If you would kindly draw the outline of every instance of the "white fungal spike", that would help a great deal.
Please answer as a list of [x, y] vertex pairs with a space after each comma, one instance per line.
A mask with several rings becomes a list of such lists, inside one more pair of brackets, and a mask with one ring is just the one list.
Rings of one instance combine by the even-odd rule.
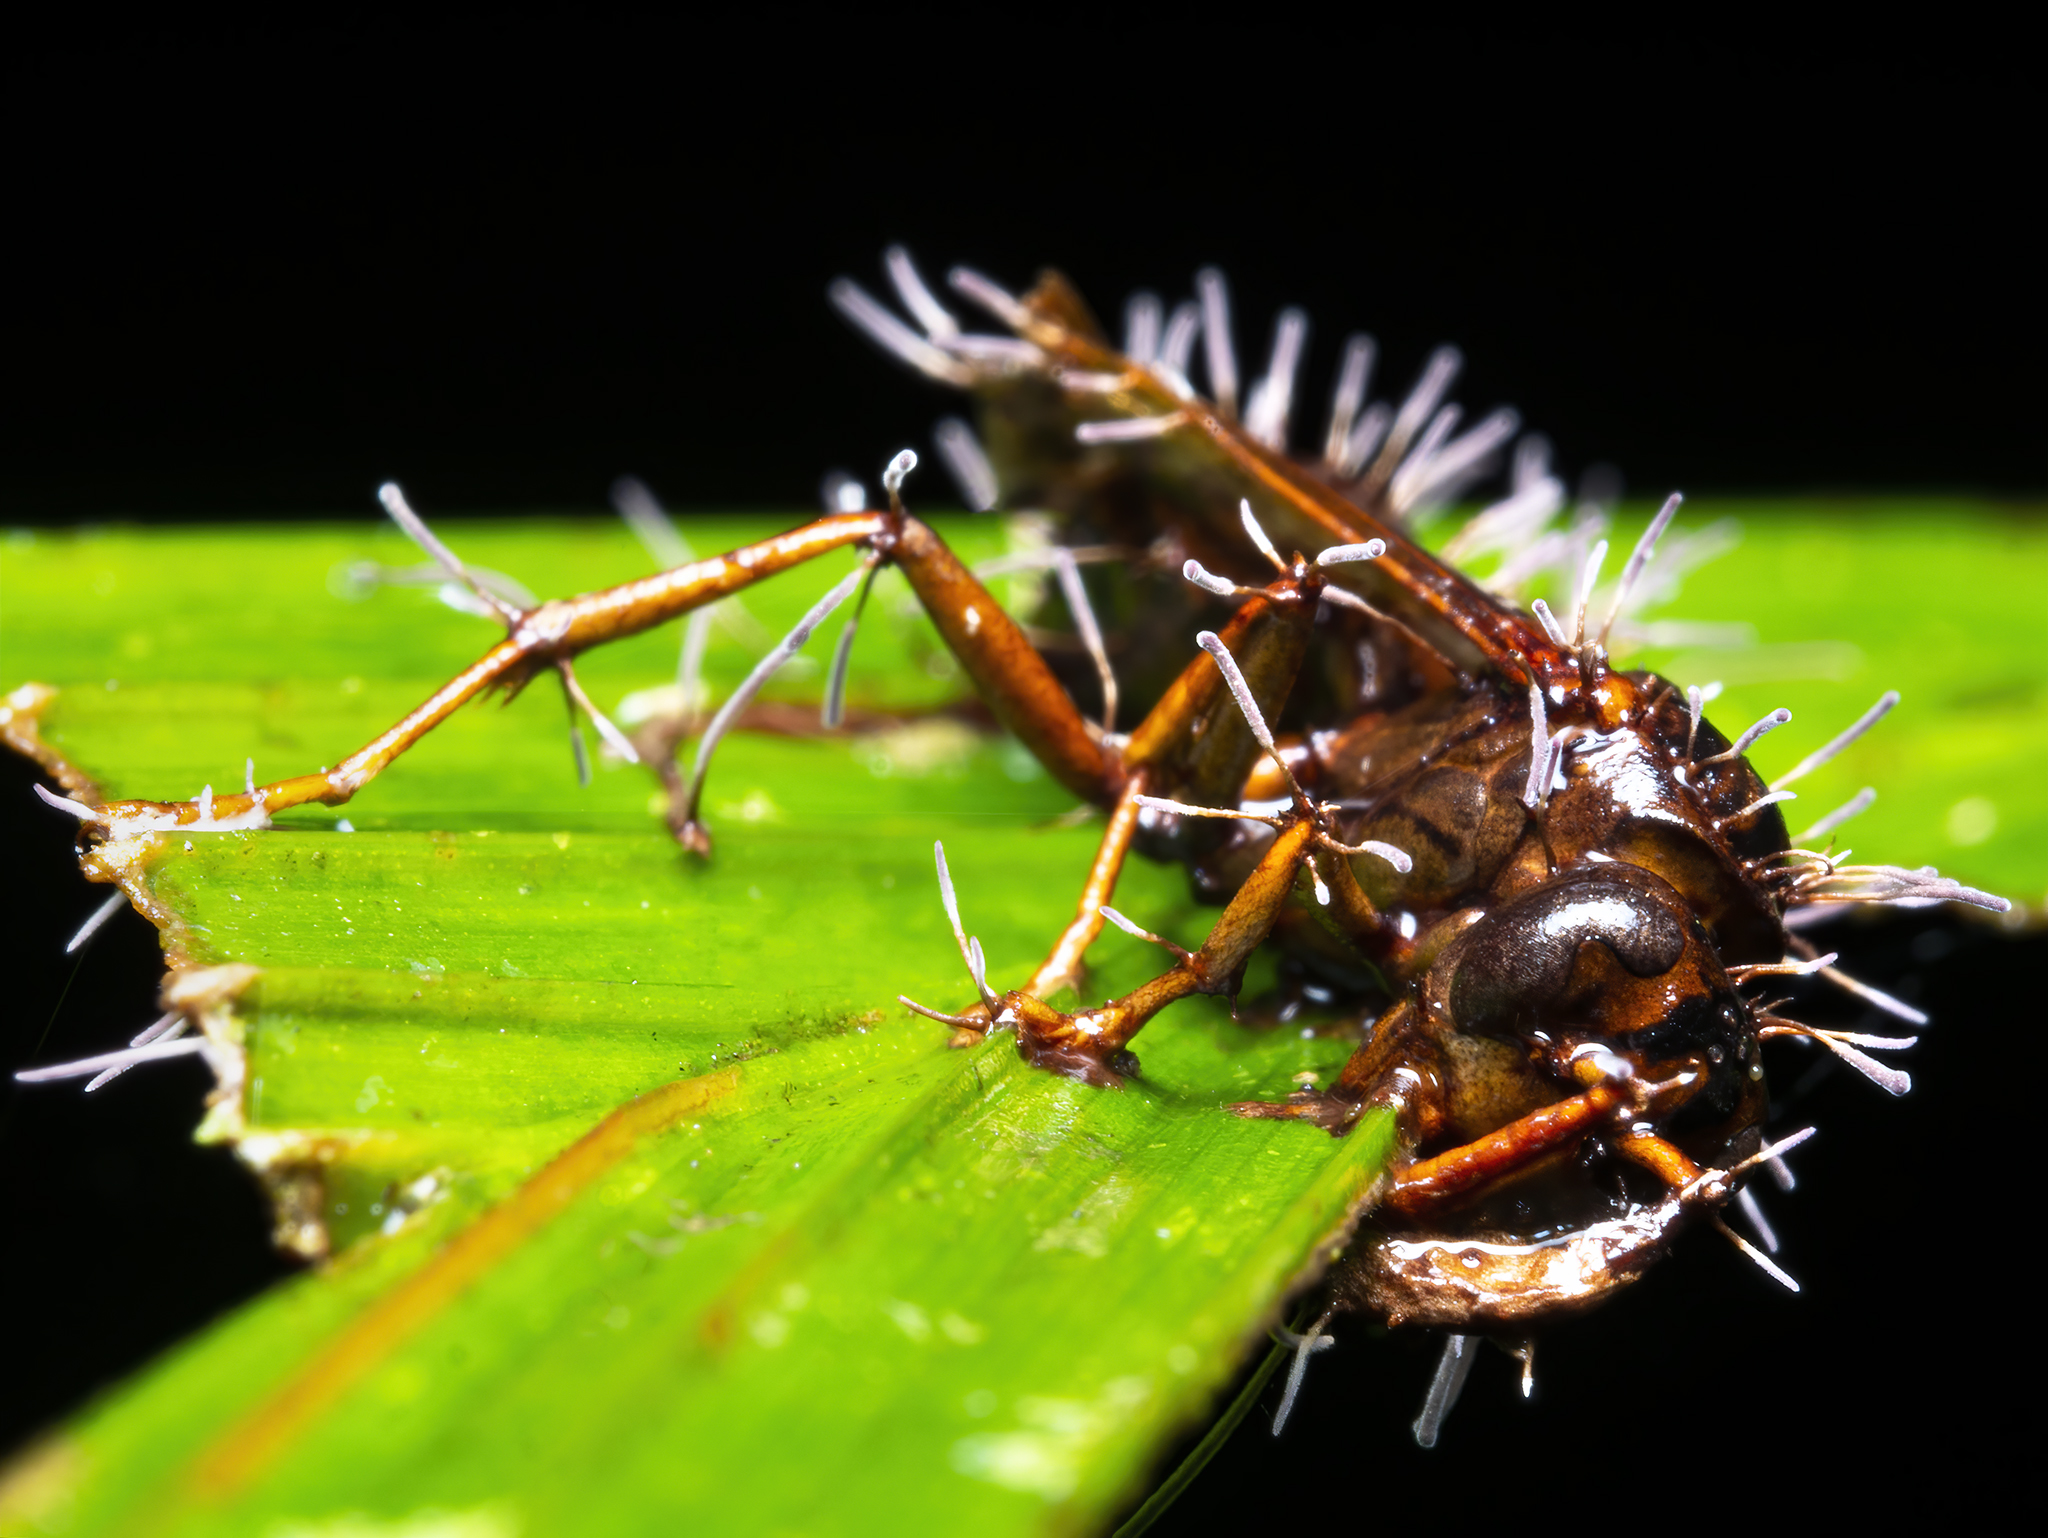
[[1443, 1423], [1459, 1398], [1477, 1355], [1481, 1337], [1449, 1333], [1422, 1408], [1411, 1428], [1417, 1444], [1426, 1449], [1436, 1446]]
[[1574, 624], [1572, 633], [1574, 646], [1582, 644], [1586, 638], [1586, 620], [1587, 610], [1598, 575], [1608, 551], [1608, 543], [1604, 538], [1596, 541], [1588, 556], [1580, 577], [1574, 601]]
[[1193, 347], [1201, 327], [1201, 310], [1195, 302], [1187, 301], [1177, 306], [1168, 321], [1157, 355], [1157, 365], [1183, 383], [1192, 359]]
[[40, 1083], [80, 1077], [97, 1076], [110, 1069], [125, 1069], [141, 1063], [197, 1054], [205, 1051], [210, 1044], [203, 1035], [168, 1041], [156, 1041], [141, 1047], [132, 1047], [67, 1063], [17, 1071], [13, 1077], [18, 1083]]
[[1228, 597], [1252, 591], [1241, 587], [1237, 584], [1207, 571], [1198, 561], [1191, 558], [1183, 563], [1183, 577], [1192, 583], [1220, 596]]
[[1236, 416], [1238, 402], [1238, 377], [1232, 337], [1227, 283], [1222, 273], [1214, 267], [1205, 267], [1196, 274], [1197, 295], [1201, 306], [1202, 330], [1211, 397], [1226, 415]]
[[1809, 755], [1784, 774], [1777, 777], [1777, 783], [1782, 786], [1798, 779], [1832, 759], [1864, 734], [1898, 704], [1900, 696], [1896, 690], [1889, 690], [1853, 724], [1821, 748]]
[[1759, 1202], [1749, 1188], [1745, 1187], [1736, 1194], [1735, 1201], [1738, 1208], [1757, 1235], [1759, 1241], [1766, 1252], [1775, 1255], [1780, 1250], [1780, 1243]]
[[829, 285], [828, 298], [849, 322], [882, 348], [929, 377], [961, 387], [974, 383], [975, 371], [911, 329], [852, 280], [841, 278]]
[[1297, 373], [1308, 329], [1307, 316], [1299, 308], [1283, 309], [1277, 321], [1267, 372], [1253, 387], [1246, 405], [1245, 430], [1253, 439], [1277, 451], [1283, 451]]
[[66, 812], [84, 822], [99, 822], [105, 820], [105, 815], [101, 810], [64, 796], [51, 792], [39, 783], [33, 783], [31, 788], [38, 797], [53, 808]]
[[1855, 902], [1920, 907], [1946, 901], [1959, 902], [2001, 913], [2011, 910], [2009, 901], [1940, 876], [1932, 866], [1914, 870], [1893, 866], [1842, 866], [1805, 877], [1795, 884], [1792, 901], [1799, 904], [1827, 902]]
[[1686, 752], [1687, 763], [1692, 764], [1698, 730], [1702, 718], [1705, 696], [1699, 686], [1688, 686], [1686, 691], [1690, 716]]
[[1031, 323], [1032, 317], [1026, 306], [992, 280], [972, 269], [963, 266], [953, 268], [948, 275], [949, 286], [1016, 330], [1021, 331]]
[[126, 893], [118, 888], [87, 918], [65, 946], [65, 954], [72, 954], [84, 947], [127, 901]]
[[1609, 613], [1598, 638], [1604, 645], [1616, 621], [1625, 610], [1629, 597], [1641, 575], [1653, 557], [1657, 543], [1670, 524], [1683, 500], [1680, 494], [1673, 492], [1639, 540], [1622, 572]]
[[1726, 751], [1699, 762], [1702, 767], [1741, 757], [1753, 743], [1769, 732], [1788, 723], [1792, 718], [1790, 710], [1782, 707], [1768, 713], [1746, 729]]
[[[166, 1013], [131, 1039], [130, 1048], [146, 1046], [154, 1041], [176, 1039], [183, 1036], [191, 1024], [182, 1013], [174, 1010]], [[84, 1086], [83, 1093], [92, 1093], [129, 1070], [133, 1063], [125, 1063], [105, 1069]]]
[[949, 417], [939, 421], [934, 430], [934, 441], [969, 510], [978, 513], [990, 512], [998, 505], [999, 489], [993, 466], [972, 428], [959, 418]]
[[851, 572], [835, 585], [758, 664], [711, 720], [698, 743], [684, 802], [684, 817], [693, 822], [712, 757], [733, 720], [750, 704], [773, 674], [808, 641], [816, 626], [837, 609], [869, 573], [869, 565], [865, 564]]
[[1117, 910], [1107, 905], [1098, 905], [1098, 911], [1102, 917], [1133, 937], [1164, 947], [1184, 959], [1190, 954], [1185, 949], [1174, 942], [1143, 928]]
[[1390, 844], [1375, 840], [1366, 840], [1356, 848], [1375, 855], [1384, 860], [1400, 874], [1409, 874], [1413, 868], [1412, 858], [1403, 850]]
[[906, 448], [893, 458], [883, 473], [884, 489], [892, 499], [899, 497], [902, 485], [907, 476], [917, 468], [919, 462], [918, 457], [913, 450]]
[[1378, 559], [1386, 553], [1386, 546], [1383, 540], [1375, 538], [1360, 544], [1349, 544], [1330, 547], [1317, 554], [1316, 564], [1320, 567]]
[[1292, 781], [1292, 776], [1275, 747], [1270, 731], [1261, 711], [1232, 654], [1216, 633], [1204, 630], [1197, 635], [1197, 644], [1212, 656], [1256, 741]]
[[510, 629], [523, 617], [518, 609], [484, 585], [432, 531], [410, 506], [396, 482], [387, 482], [379, 487], [378, 496], [387, 513], [405, 533]]
[[1305, 1334], [1297, 1335], [1283, 1328], [1275, 1331], [1282, 1343], [1294, 1347], [1294, 1354], [1281, 1399], [1272, 1420], [1272, 1434], [1278, 1438], [1290, 1416], [1302, 1385], [1310, 1356], [1333, 1347], [1336, 1343], [1334, 1338], [1322, 1333], [1323, 1320], [1318, 1320]]
[[1053, 567], [1065, 601], [1081, 639], [1097, 671], [1103, 702], [1101, 729], [1105, 736], [1113, 733], [1118, 704], [1118, 688], [1098, 623], [1071, 549], [1060, 545], [1053, 550]]
[[1434, 415], [1441, 400], [1462, 367], [1462, 354], [1454, 347], [1445, 346], [1438, 349], [1432, 354], [1412, 390], [1393, 419], [1380, 452], [1380, 464], [1387, 464], [1404, 454], [1415, 435]]
[[1709, 1215], [1709, 1220], [1714, 1227], [1767, 1275], [1795, 1294], [1801, 1291], [1799, 1283], [1760, 1250], [1751, 1244], [1726, 1223], [1717, 1212]]
[[199, 815], [197, 820], [201, 825], [213, 822], [213, 791], [210, 783], [204, 786], [196, 802]]
[[1571, 643], [1545, 601], [1539, 598], [1533, 601], [1532, 610], [1548, 637], [1560, 647], [1569, 647]]
[[1284, 573], [1289, 570], [1288, 564], [1282, 557], [1254, 514], [1248, 499], [1240, 499], [1240, 517], [1242, 525], [1253, 543], [1275, 568]]
[[246, 757], [245, 762], [245, 794], [254, 795], [256, 788], [253, 764], [253, 757]]
[[985, 1003], [993, 1013], [997, 1003], [996, 997], [987, 986], [985, 962], [977, 939], [968, 937], [961, 922], [955, 888], [945, 856], [942, 842], [935, 841], [934, 848], [935, 863], [944, 907], [952, 930], [963, 959]]
[[1828, 835], [1845, 823], [1869, 808], [1874, 803], [1877, 794], [1874, 787], [1865, 786], [1854, 796], [1795, 837], [1792, 842], [1797, 846], [1807, 846]]
[[1098, 905], [1098, 911], [1102, 917], [1133, 937], [1150, 940], [1157, 938], [1113, 907], [1106, 905]]
[[1405, 467], [1389, 492], [1397, 504], [1413, 517], [1452, 499], [1486, 471], [1492, 455], [1513, 436], [1521, 424], [1517, 412], [1502, 407], [1457, 438], [1430, 453], [1427, 459], [1411, 460], [1412, 469]]
[[[565, 658], [555, 665], [574, 709], [579, 709], [589, 718], [601, 737], [617, 756], [632, 764], [641, 762], [638, 753], [629, 739], [589, 698], [582, 688], [569, 662]], [[578, 759], [583, 783], [588, 784], [588, 767], [582, 753], [581, 739], [579, 735], [576, 739]]]
[[1134, 362], [1149, 365], [1158, 357], [1162, 333], [1163, 306], [1158, 296], [1148, 291], [1141, 291], [1131, 295], [1126, 304], [1124, 353]]
[[1924, 1027], [1930, 1023], [1930, 1017], [1911, 1005], [1832, 966], [1824, 966], [1819, 969], [1821, 975], [1826, 981], [1883, 1011], [1914, 1025]]
[[1367, 407], [1353, 427], [1333, 468], [1340, 479], [1354, 479], [1361, 475], [1386, 436], [1393, 419], [1392, 408], [1383, 403], [1375, 403]]
[[1748, 804], [1728, 816], [1725, 821], [1731, 824], [1742, 822], [1751, 816], [1771, 805], [1798, 799], [1796, 792], [1780, 790], [1767, 794]]
[[843, 471], [835, 470], [828, 473], [821, 482], [821, 497], [826, 514], [864, 511], [868, 505], [868, 497], [863, 484]]
[[1325, 467], [1342, 474], [1350, 435], [1364, 402], [1376, 349], [1373, 338], [1362, 333], [1348, 337], [1334, 393], [1323, 453]]
[[1190, 804], [1167, 798], [1143, 795], [1133, 797], [1135, 804], [1148, 809], [1178, 815], [1259, 822], [1271, 826], [1279, 826], [1282, 819], [1238, 808], [1214, 808]]
[[1547, 713], [1545, 697], [1540, 683], [1532, 678], [1529, 687], [1531, 722], [1531, 761], [1523, 798], [1525, 806], [1532, 810], [1540, 805], [1546, 793], [1548, 781], [1549, 751]]
[[1184, 425], [1188, 420], [1185, 413], [1176, 411], [1156, 416], [1112, 419], [1079, 423], [1075, 430], [1076, 441], [1085, 444], [1096, 444], [1141, 441], [1165, 435]]
[[836, 644], [825, 696], [821, 709], [821, 724], [825, 729], [835, 730], [842, 724], [844, 717], [845, 693], [851, 650], [878, 565], [871, 561], [867, 564], [867, 580], [861, 588], [852, 613], [843, 626]]
[[[689, 546], [649, 488], [634, 476], [621, 476], [613, 482], [610, 494], [613, 505], [660, 569], [671, 570], [689, 563], [692, 557]], [[839, 510], [828, 506], [828, 511]]]
[[892, 244], [884, 254], [885, 267], [901, 301], [929, 337], [937, 342], [957, 336], [959, 329], [957, 321], [939, 302], [923, 281], [905, 247]]

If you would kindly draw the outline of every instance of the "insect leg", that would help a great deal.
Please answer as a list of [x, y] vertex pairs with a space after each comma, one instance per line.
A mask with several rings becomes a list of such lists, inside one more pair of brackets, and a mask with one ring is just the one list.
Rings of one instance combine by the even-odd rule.
[[1069, 1015], [1053, 1009], [1026, 992], [1012, 992], [997, 1000], [996, 1023], [1017, 1025], [1020, 1054], [1037, 1066], [1104, 1087], [1119, 1085], [1121, 1074], [1135, 1070], [1135, 1061], [1124, 1048], [1146, 1022], [1172, 1002], [1194, 994], [1221, 994], [1233, 991], [1246, 960], [1267, 935], [1293, 889], [1296, 876], [1316, 831], [1304, 818], [1284, 828], [1217, 921], [1203, 947], [1156, 978], [1116, 1000]]
[[242, 792], [184, 802], [117, 801], [90, 808], [74, 802], [68, 806], [100, 835], [113, 838], [173, 827], [261, 826], [275, 811], [310, 803], [341, 805], [460, 706], [499, 686], [515, 692], [537, 674], [603, 642], [639, 633], [833, 549], [878, 538], [898, 521], [890, 512], [863, 512], [831, 516], [735, 551], [579, 597], [546, 602], [519, 615], [511, 634], [389, 729], [335, 767]]

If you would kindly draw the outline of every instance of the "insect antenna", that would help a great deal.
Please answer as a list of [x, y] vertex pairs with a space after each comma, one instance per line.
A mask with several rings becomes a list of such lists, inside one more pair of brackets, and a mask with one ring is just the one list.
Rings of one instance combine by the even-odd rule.
[[973, 430], [966, 422], [956, 417], [947, 417], [936, 424], [933, 435], [935, 443], [969, 510], [976, 513], [990, 512], [997, 507], [1000, 499], [997, 477], [987, 454]]
[[1306, 1332], [1297, 1333], [1282, 1326], [1276, 1327], [1273, 1334], [1280, 1343], [1293, 1349], [1293, 1356], [1280, 1402], [1273, 1416], [1272, 1435], [1278, 1438], [1289, 1418], [1304, 1379], [1310, 1356], [1336, 1346], [1336, 1338], [1322, 1333], [1334, 1314], [1333, 1309], [1327, 1311], [1310, 1325]]
[[1220, 270], [1212, 266], [1198, 270], [1195, 280], [1201, 311], [1201, 325], [1211, 398], [1225, 416], [1236, 417], [1238, 404], [1238, 376], [1231, 330], [1229, 297], [1226, 279]]
[[1442, 1425], [1459, 1398], [1477, 1355], [1480, 1336], [1447, 1334], [1444, 1347], [1420, 1412], [1411, 1427], [1417, 1445], [1428, 1450], [1436, 1445]]

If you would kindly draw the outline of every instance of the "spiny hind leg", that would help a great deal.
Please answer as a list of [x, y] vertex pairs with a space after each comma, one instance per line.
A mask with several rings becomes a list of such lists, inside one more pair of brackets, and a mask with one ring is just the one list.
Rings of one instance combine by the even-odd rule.
[[900, 1001], [924, 1015], [970, 1029], [982, 1018], [1017, 1030], [1019, 1054], [1037, 1067], [1102, 1087], [1117, 1087], [1137, 1066], [1127, 1044], [1152, 1017], [1174, 1001], [1198, 993], [1219, 994], [1232, 991], [1250, 954], [1265, 938], [1292, 889], [1304, 853], [1317, 830], [1304, 819], [1282, 830], [1256, 869], [1223, 912], [1200, 951], [1189, 953], [1125, 922], [1132, 933], [1170, 947], [1180, 955], [1175, 966], [1142, 986], [1097, 1008], [1065, 1013], [1022, 989], [998, 994], [988, 987], [979, 942], [966, 935], [959, 922], [957, 902], [940, 848], [938, 858], [942, 894], [964, 959], [983, 999], [978, 1017], [946, 1015], [905, 998]]

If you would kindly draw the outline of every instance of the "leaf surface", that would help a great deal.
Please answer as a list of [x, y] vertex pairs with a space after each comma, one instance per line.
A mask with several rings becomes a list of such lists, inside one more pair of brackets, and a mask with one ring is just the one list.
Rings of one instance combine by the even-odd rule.
[[[1337, 1034], [1234, 1026], [1220, 1003], [1183, 1003], [1139, 1038], [1146, 1073], [1123, 1093], [1095, 1093], [1024, 1069], [1005, 1040], [957, 1053], [893, 996], [958, 1008], [969, 990], [936, 898], [930, 846], [941, 837], [998, 987], [1020, 983], [1070, 910], [1097, 829], [1055, 825], [1067, 798], [1017, 750], [927, 711], [961, 694], [957, 671], [888, 577], [853, 656], [852, 700], [910, 724], [850, 741], [736, 736], [711, 779], [712, 864], [686, 864], [657, 824], [643, 772], [608, 762], [578, 791], [552, 695], [462, 712], [343, 810], [300, 809], [268, 832], [161, 838], [143, 877], [182, 961], [259, 969], [234, 1008], [249, 1056], [246, 1093], [217, 1121], [335, 1258], [188, 1343], [42, 1447], [16, 1482], [74, 1530], [261, 1531], [356, 1521], [424, 1532], [672, 1531], [681, 1514], [719, 1530], [1021, 1531], [1097, 1524], [1135, 1492], [1162, 1443], [1205, 1408], [1297, 1279], [1316, 1264], [1386, 1157], [1388, 1129], [1375, 1121], [1345, 1140], [1224, 1115], [1227, 1101], [1284, 1095], [1299, 1073], [1333, 1074], [1350, 1048]], [[2048, 707], [2037, 661], [2048, 627], [2044, 526], [1980, 508], [1745, 509], [1745, 548], [1696, 574], [1666, 615], [1753, 624], [1760, 646], [1643, 656], [1684, 682], [1727, 679], [1721, 725], [1788, 703], [1797, 723], [1757, 753], [1768, 777], [1894, 686], [1907, 706], [1800, 789], [1817, 813], [1869, 782], [1881, 799], [1852, 833], [1867, 858], [1941, 868], [2039, 907], [2048, 870]], [[185, 794], [332, 761], [383, 728], [482, 648], [489, 631], [416, 590], [359, 587], [352, 562], [412, 563], [396, 533], [354, 527], [17, 537], [4, 551], [7, 678], [57, 684], [43, 738], [114, 796]], [[463, 556], [556, 593], [637, 575], [646, 559], [612, 526], [567, 521], [449, 527]], [[673, 676], [674, 629], [590, 654], [578, 672], [607, 707]], [[1118, 906], [1189, 944], [1209, 925], [1178, 873], [1133, 862]], [[840, 570], [845, 557], [748, 595], [757, 624], [779, 633]], [[1120, 992], [1159, 968], [1147, 948], [1112, 931], [1091, 955], [1093, 992]], [[941, 520], [944, 535], [972, 559], [1002, 548], [994, 520]], [[707, 662], [719, 693], [739, 681], [751, 653], [721, 630]], [[756, 519], [692, 522], [700, 552], [769, 531]], [[816, 700], [817, 668], [785, 675], [770, 692]]]

